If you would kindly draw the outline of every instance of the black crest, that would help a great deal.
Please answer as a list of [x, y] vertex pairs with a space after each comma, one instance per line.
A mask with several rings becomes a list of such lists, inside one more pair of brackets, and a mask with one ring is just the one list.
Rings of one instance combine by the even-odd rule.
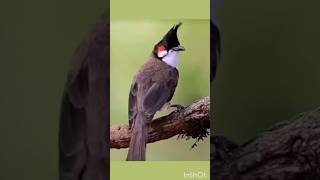
[[163, 38], [162, 41], [161, 39], [162, 44], [166, 45], [168, 49], [172, 49], [170, 48], [175, 47], [179, 45], [180, 45], [177, 35], [177, 31], [178, 29], [182, 24], [181, 22], [171, 28], [168, 32]]
[[161, 45], [165, 46], [167, 50], [172, 49], [170, 48], [176, 47], [180, 45], [180, 43], [177, 36], [177, 32], [178, 28], [183, 24], [181, 22], [179, 23], [178, 24], [173, 26], [166, 34], [161, 40], [160, 42], [156, 44], [155, 48]]

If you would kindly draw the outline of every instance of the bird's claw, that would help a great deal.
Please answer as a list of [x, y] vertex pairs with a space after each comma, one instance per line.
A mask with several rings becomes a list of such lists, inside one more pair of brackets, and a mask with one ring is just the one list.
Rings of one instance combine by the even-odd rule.
[[184, 108], [185, 110], [185, 107], [181, 105], [177, 104], [169, 106], [172, 107], [176, 108], [176, 112], [179, 112], [183, 110]]

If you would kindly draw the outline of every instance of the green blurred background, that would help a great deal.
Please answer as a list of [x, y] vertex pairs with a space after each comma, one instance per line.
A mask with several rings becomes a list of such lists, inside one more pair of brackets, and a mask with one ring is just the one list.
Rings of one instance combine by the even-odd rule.
[[246, 0], [242, 1], [224, 1], [221, 11], [222, 51], [222, 63], [214, 89], [215, 109], [216, 117], [213, 123], [214, 130], [213, 134], [221, 134], [239, 143], [243, 143], [279, 121], [286, 120], [299, 113], [313, 109], [320, 105], [320, 56], [319, 49], [320, 35], [319, 10], [318, 12], [319, 2], [303, 1], [255, 1]]
[[[123, 20], [111, 20], [110, 33], [111, 37], [110, 42], [111, 47], [110, 52], [111, 59], [110, 72], [110, 105], [111, 125], [120, 124], [128, 124], [128, 97], [132, 80], [134, 76], [140, 68], [149, 58], [155, 44], [158, 43], [171, 27], [181, 21], [183, 23], [178, 32], [178, 37], [181, 45], [185, 47], [186, 51], [181, 53], [179, 69], [179, 82], [172, 103], [186, 106], [199, 99], [210, 94], [209, 74], [210, 56], [210, 43], [209, 39], [210, 35], [210, 29], [209, 20], [131, 20], [127, 21]], [[177, 136], [167, 140], [159, 141], [148, 145], [147, 150], [147, 160], [209, 160], [210, 142], [208, 137], [204, 142], [199, 142], [197, 148], [190, 149], [195, 140], [177, 140]], [[127, 149], [111, 149], [111, 160], [126, 160]], [[168, 114], [170, 111], [157, 114], [157, 116]], [[172, 108], [171, 111], [176, 109]]]
[[[223, 58], [220, 71], [215, 85], [215, 102], [216, 119], [214, 123], [215, 133], [224, 135], [240, 143], [247, 140], [276, 122], [286, 119], [297, 113], [312, 109], [320, 105], [320, 54], [318, 49], [320, 40], [319, 7], [320, 1], [278, 1], [274, 0], [264, 1], [245, 0], [241, 1], [225, 1], [221, 11], [221, 26], [223, 42]], [[0, 6], [0, 58], [0, 117], [1, 121], [0, 132], [0, 158], [0, 180], [14, 180], [18, 179], [31, 180], [56, 180], [58, 169], [57, 135], [59, 111], [62, 92], [69, 63], [75, 48], [91, 28], [105, 8], [105, 1], [84, 1], [40, 0], [16, 1], [2, 0]], [[142, 60], [146, 59], [151, 47], [146, 45], [146, 53]], [[181, 33], [185, 33], [188, 27], [184, 26]], [[162, 32], [166, 32], [167, 27], [163, 27]], [[126, 122], [126, 118], [120, 119]], [[177, 143], [184, 141], [173, 141]]]
[[5, 0], [0, 2], [0, 20], [1, 24], [0, 33], [0, 118], [1, 122], [0, 129], [0, 180], [58, 180], [58, 128], [60, 107], [64, 85], [72, 56], [75, 49], [97, 21], [99, 17], [105, 9], [105, 1], [71, 1], [55, 0], [43, 1], [39, 0], [19, 1], [9, 1]]

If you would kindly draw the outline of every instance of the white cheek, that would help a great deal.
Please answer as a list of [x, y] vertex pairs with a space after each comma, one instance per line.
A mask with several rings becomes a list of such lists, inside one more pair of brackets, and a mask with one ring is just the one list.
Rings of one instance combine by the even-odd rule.
[[167, 51], [159, 51], [157, 55], [159, 55], [157, 56], [161, 58], [164, 57], [167, 53]]

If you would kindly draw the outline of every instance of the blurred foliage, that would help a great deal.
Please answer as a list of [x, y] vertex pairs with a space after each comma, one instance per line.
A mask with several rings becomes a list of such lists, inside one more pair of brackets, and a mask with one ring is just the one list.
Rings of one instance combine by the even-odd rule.
[[[110, 42], [111, 46], [110, 87], [110, 105], [111, 125], [118, 124], [128, 124], [128, 97], [132, 80], [134, 76], [143, 64], [148, 60], [154, 45], [162, 38], [173, 25], [181, 21], [178, 20], [136, 21], [126, 21], [119, 20], [111, 22], [110, 32], [111, 36]], [[185, 106], [190, 104], [196, 100], [210, 95], [209, 73], [210, 45], [209, 39], [210, 35], [209, 20], [182, 20], [183, 25], [179, 28], [178, 35], [181, 45], [185, 47], [186, 51], [181, 53], [179, 72], [179, 82], [172, 103], [180, 104]], [[198, 147], [190, 149], [195, 140], [179, 140], [175, 137], [170, 139], [157, 142], [152, 144], [148, 144], [147, 151], [147, 160], [209, 160], [209, 139], [198, 143]], [[127, 149], [124, 150], [111, 150], [111, 160], [125, 160]], [[167, 114], [169, 111], [158, 113], [158, 116]]]

